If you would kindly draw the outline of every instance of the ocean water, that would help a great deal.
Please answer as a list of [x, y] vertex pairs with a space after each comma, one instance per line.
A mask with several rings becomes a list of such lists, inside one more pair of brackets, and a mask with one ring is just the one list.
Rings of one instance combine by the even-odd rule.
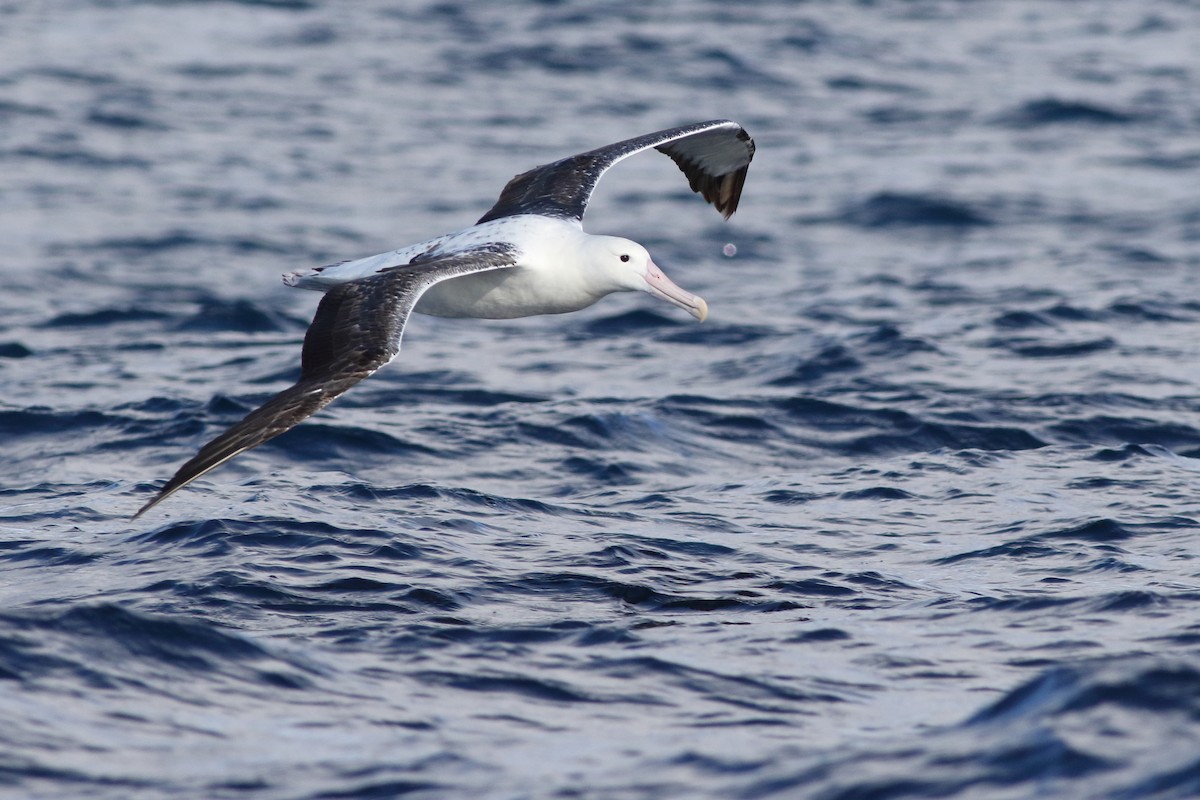
[[[1200, 795], [1200, 9], [1182, 0], [1043, 2], [430, 2], [50, 0], [0, 3], [0, 796], [18, 798], [681, 798], [1182, 798]], [[637, 238], [678, 283], [708, 299], [705, 325], [645, 296], [617, 295], [574, 315], [506, 321], [414, 319], [397, 361], [300, 428], [210, 474], [133, 523], [131, 515], [196, 448], [297, 376], [300, 343], [319, 296], [283, 287], [280, 273], [383, 251], [468, 225], [487, 209], [509, 177], [536, 164], [659, 128], [723, 116], [743, 122], [759, 145], [738, 214], [728, 223], [693, 196], [671, 161], [647, 152], [608, 173], [588, 213], [588, 230]]]

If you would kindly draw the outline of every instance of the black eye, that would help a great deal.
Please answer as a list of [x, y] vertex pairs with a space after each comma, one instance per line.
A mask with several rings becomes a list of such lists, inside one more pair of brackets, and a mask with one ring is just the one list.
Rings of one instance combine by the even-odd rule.
[[619, 259], [623, 262], [627, 262], [630, 260], [630, 256], [627, 254], [622, 254]]

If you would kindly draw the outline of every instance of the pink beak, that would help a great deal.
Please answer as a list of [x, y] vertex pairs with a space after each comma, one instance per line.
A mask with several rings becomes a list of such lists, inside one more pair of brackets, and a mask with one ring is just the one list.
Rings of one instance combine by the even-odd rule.
[[645, 278], [647, 285], [646, 291], [650, 294], [666, 301], [683, 309], [702, 323], [706, 318], [708, 313], [707, 304], [702, 298], [683, 289], [676, 284], [662, 272], [660, 268], [652, 261], [649, 261]]

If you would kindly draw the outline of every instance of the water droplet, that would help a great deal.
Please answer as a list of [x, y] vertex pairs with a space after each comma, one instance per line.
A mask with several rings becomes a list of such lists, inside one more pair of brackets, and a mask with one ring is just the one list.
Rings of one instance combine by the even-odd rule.
[[727, 257], [734, 257], [737, 253], [737, 246], [731, 243], [728, 243], [724, 245], [722, 252]]

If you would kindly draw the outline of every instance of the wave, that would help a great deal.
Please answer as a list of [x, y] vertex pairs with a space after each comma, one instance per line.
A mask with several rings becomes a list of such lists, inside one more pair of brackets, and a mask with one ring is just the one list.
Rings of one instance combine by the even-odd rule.
[[1109, 106], [1090, 102], [1049, 98], [1042, 98], [1028, 101], [1015, 108], [996, 117], [994, 122], [1009, 127], [1027, 129], [1066, 124], [1089, 125], [1124, 125], [1143, 121], [1143, 115], [1118, 110]]
[[840, 221], [854, 226], [868, 228], [880, 228], [914, 226], [927, 226], [951, 228], [968, 228], [992, 225], [992, 220], [980, 210], [965, 202], [933, 194], [921, 194], [897, 192], [879, 192], [843, 208], [839, 215]]
[[1175, 738], [1171, 721], [1200, 717], [1200, 673], [1193, 662], [1144, 658], [1102, 659], [1048, 669], [975, 714], [958, 726], [932, 731], [886, 748], [866, 746], [854, 754], [821, 761], [796, 752], [797, 767], [769, 765], [744, 782], [731, 782], [729, 770], [720, 775], [732, 797], [786, 797], [798, 792], [818, 797], [931, 798], [978, 796], [1086, 796], [1125, 800], [1189, 796], [1200, 789], [1200, 760], [1188, 743]]

